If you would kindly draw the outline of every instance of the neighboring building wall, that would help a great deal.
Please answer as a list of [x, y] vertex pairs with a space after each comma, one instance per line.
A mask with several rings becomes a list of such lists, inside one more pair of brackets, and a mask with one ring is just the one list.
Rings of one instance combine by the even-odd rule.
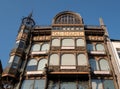
[[[120, 50], [119, 52], [120, 46], [120, 41], [110, 40], [112, 41], [108, 42], [108, 47], [111, 54], [111, 59], [113, 66], [117, 79], [119, 88], [120, 88], [120, 55], [119, 57], [120, 53]], [[119, 54], [119, 55], [118, 56], [118, 54]]]
[[1, 81], [2, 80], [1, 77], [3, 69], [2, 68], [2, 64], [0, 59], [0, 88], [1, 89], [2, 82]]

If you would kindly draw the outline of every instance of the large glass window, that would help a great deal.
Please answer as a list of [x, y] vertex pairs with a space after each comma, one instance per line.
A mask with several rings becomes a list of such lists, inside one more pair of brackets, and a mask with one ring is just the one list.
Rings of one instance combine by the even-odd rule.
[[49, 65], [59, 65], [59, 55], [57, 54], [53, 54], [49, 56], [51, 57], [50, 58]]
[[87, 65], [87, 59], [85, 54], [79, 54], [77, 57], [78, 61], [78, 65]]
[[98, 62], [94, 59], [89, 59], [90, 67], [91, 65], [91, 70], [94, 71], [99, 70]]
[[14, 56], [14, 60], [12, 66], [14, 68], [15, 68], [19, 67], [21, 63], [20, 62], [20, 57], [18, 56]]
[[32, 47], [31, 51], [40, 51], [40, 44], [34, 44]]
[[65, 38], [67, 39], [63, 39], [62, 42], [62, 46], [75, 46], [75, 43], [73, 39]]
[[49, 49], [49, 44], [47, 43], [43, 44], [42, 43], [41, 51], [48, 51]]
[[103, 44], [96, 44], [96, 50], [99, 51], [104, 51], [105, 50]]
[[53, 80], [54, 81], [50, 80], [48, 85], [48, 89], [59, 89], [59, 85], [57, 81]]
[[92, 89], [115, 89], [114, 85], [113, 80], [104, 80], [96, 79], [92, 79]]
[[60, 39], [53, 39], [52, 42], [52, 46], [60, 46]]
[[59, 89], [76, 89], [77, 87], [76, 86], [76, 82], [74, 81], [62, 81], [60, 85], [62, 87]]
[[47, 63], [47, 59], [43, 58], [42, 60], [41, 58], [38, 64], [38, 70], [44, 70], [44, 68]]
[[85, 43], [83, 39], [77, 39], [76, 42], [76, 46], [85, 46]]
[[101, 71], [102, 70], [110, 70], [109, 66], [108, 61], [104, 59], [100, 59], [99, 62]]
[[102, 81], [101, 80], [93, 79], [92, 80], [92, 89], [103, 89]]
[[44, 89], [45, 87], [45, 80], [41, 80], [43, 79], [39, 80], [24, 80], [22, 85], [21, 89]]
[[92, 51], [95, 50], [94, 45], [92, 44], [87, 44], [87, 49], [88, 51]]
[[79, 81], [78, 84], [78, 89], [89, 89], [89, 85], [88, 81]]
[[76, 65], [75, 55], [71, 54], [63, 54], [61, 58], [61, 65]]
[[36, 71], [37, 67], [37, 60], [35, 59], [30, 59], [28, 62], [26, 70], [29, 71]]

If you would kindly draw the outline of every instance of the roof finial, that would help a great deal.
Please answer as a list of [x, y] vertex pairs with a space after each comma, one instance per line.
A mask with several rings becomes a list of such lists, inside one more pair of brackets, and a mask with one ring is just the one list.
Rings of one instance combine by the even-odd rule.
[[104, 26], [104, 23], [102, 17], [99, 18], [100, 24], [102, 26]]
[[27, 16], [30, 18], [32, 17], [33, 11]]

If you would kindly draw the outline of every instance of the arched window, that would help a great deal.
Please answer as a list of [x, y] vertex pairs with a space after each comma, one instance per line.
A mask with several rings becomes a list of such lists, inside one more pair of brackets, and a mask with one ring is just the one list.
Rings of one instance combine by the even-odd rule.
[[40, 51], [40, 44], [34, 44], [32, 47], [31, 51]]
[[87, 49], [88, 51], [92, 51], [95, 50], [94, 45], [92, 44], [87, 44]]
[[53, 54], [49, 56], [51, 57], [50, 58], [49, 65], [59, 65], [59, 55], [57, 54]]
[[52, 46], [60, 46], [60, 40], [58, 39], [52, 39]]
[[41, 50], [42, 51], [48, 51], [49, 49], [49, 45], [50, 44], [46, 43], [42, 45]]
[[77, 56], [78, 64], [79, 65], [87, 65], [87, 59], [85, 54], [80, 54]]
[[72, 14], [66, 14], [62, 15], [56, 18], [58, 19], [55, 20], [55, 24], [80, 24], [80, 19], [76, 16]]
[[98, 62], [94, 59], [89, 59], [90, 67], [91, 65], [91, 70], [94, 71], [99, 70]]
[[44, 58], [40, 60], [38, 64], [38, 70], [44, 70], [44, 68], [47, 63], [47, 59]]
[[96, 44], [96, 50], [99, 51], [104, 51], [105, 50], [103, 44]]
[[37, 60], [35, 59], [30, 59], [28, 62], [26, 70], [29, 71], [36, 71], [37, 67]]
[[62, 46], [75, 46], [75, 43], [73, 39], [65, 38], [67, 39], [63, 39], [62, 42]]
[[110, 70], [108, 62], [106, 59], [100, 59], [99, 61], [100, 69], [103, 70]]
[[76, 46], [85, 46], [85, 43], [83, 39], [77, 39], [76, 42]]
[[76, 65], [75, 55], [71, 54], [63, 54], [61, 58], [61, 65]]

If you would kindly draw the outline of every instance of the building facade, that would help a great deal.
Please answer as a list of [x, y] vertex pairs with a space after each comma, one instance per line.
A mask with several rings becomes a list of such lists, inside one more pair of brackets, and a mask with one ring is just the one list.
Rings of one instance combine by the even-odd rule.
[[103, 23], [102, 19], [100, 19], [100, 26], [89, 25], [85, 25], [82, 17], [77, 13], [69, 11], [64, 11], [59, 13], [53, 18], [51, 26], [41, 26], [35, 25], [35, 23], [31, 16], [31, 15], [22, 19], [22, 22], [17, 35], [16, 40], [15, 47], [11, 50], [10, 57], [7, 67], [4, 70], [2, 74], [2, 80], [3, 88], [8, 89], [119, 89], [118, 83], [112, 63], [110, 53], [108, 49], [107, 43], [109, 38], [108, 39], [108, 34], [105, 26]]

